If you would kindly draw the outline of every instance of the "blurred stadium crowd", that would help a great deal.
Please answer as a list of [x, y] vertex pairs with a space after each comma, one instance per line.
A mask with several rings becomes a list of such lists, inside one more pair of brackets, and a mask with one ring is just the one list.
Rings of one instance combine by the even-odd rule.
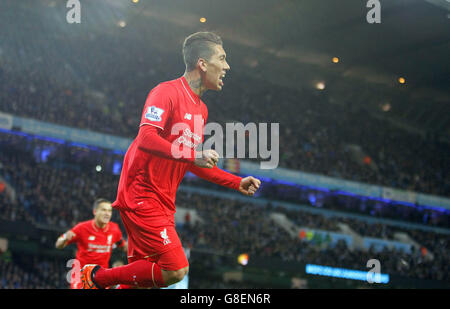
[[[0, 111], [53, 123], [131, 138], [136, 136], [141, 113], [148, 92], [160, 82], [181, 76], [184, 68], [179, 50], [168, 53], [155, 48], [139, 34], [126, 29], [114, 28], [101, 36], [95, 32], [83, 33], [84, 28], [66, 33], [49, 21], [43, 22], [19, 11], [14, 18], [21, 21], [13, 32], [11, 16], [0, 13], [7, 26], [0, 29]], [[209, 122], [280, 123], [280, 167], [368, 183], [450, 197], [449, 144], [400, 129], [387, 120], [373, 117], [364, 107], [364, 95], [348, 92], [344, 89], [333, 95], [305, 86], [295, 90], [272, 84], [252, 75], [243, 68], [235, 68], [230, 57], [231, 73], [226, 77], [223, 93], [207, 93], [204, 98], [209, 110]], [[179, 192], [176, 205], [197, 211], [207, 224], [189, 223], [180, 228], [180, 238], [192, 248], [206, 249], [225, 254], [248, 253], [252, 256], [274, 258], [280, 261], [292, 261], [358, 269], [364, 269], [368, 259], [377, 258], [382, 261], [383, 271], [407, 277], [450, 281], [448, 266], [450, 259], [449, 236], [440, 233], [401, 228], [394, 225], [367, 222], [346, 217], [332, 218], [299, 210], [289, 210], [270, 204], [257, 206], [239, 201]], [[63, 231], [80, 221], [91, 218], [91, 203], [97, 196], [114, 200], [119, 177], [111, 171], [114, 161], [122, 161], [122, 156], [110, 152], [96, 153], [90, 150], [0, 132], [0, 175], [16, 190], [15, 200], [0, 190], [0, 219], [50, 226]], [[300, 226], [336, 231], [338, 222], [346, 223], [360, 235], [391, 239], [396, 231], [405, 232], [425, 248], [409, 254], [390, 250], [380, 252], [352, 250], [344, 242], [331, 246], [304, 241], [298, 237], [292, 237], [270, 219], [269, 214], [275, 211], [283, 213]], [[55, 259], [29, 261], [19, 257], [1, 255], [0, 260], [0, 288], [67, 288], [65, 264]], [[379, 218], [388, 218], [448, 228], [449, 216], [425, 210], [350, 197], [326, 195], [320, 199], [319, 208], [346, 211]], [[322, 195], [311, 189], [295, 188], [274, 184], [264, 186], [260, 196], [314, 206], [309, 199], [309, 194]], [[197, 180], [185, 180], [187, 185], [209, 186]], [[434, 254], [434, 260], [426, 260], [426, 251]], [[103, 169], [99, 172], [94, 169], [100, 161]], [[43, 159], [43, 149], [51, 149]], [[112, 219], [119, 222], [117, 212]], [[218, 287], [228, 286], [217, 282]]]
[[68, 270], [60, 260], [50, 258], [43, 260], [36, 257], [30, 261], [24, 261], [23, 256], [0, 257], [0, 289], [44, 289], [67, 288], [66, 275]]
[[[180, 191], [177, 195], [177, 206], [197, 211], [204, 223], [196, 222], [188, 222], [179, 228], [179, 232], [183, 243], [193, 249], [206, 250], [220, 254], [237, 255], [245, 251], [252, 257], [276, 259], [281, 263], [286, 261], [317, 264], [363, 270], [368, 259], [377, 258], [383, 263], [383, 271], [407, 277], [450, 281], [447, 264], [450, 259], [450, 247], [448, 235], [420, 230], [407, 229], [392, 225], [380, 223], [370, 223], [343, 215], [331, 218], [321, 214], [315, 214], [299, 209], [286, 209], [275, 204], [255, 205], [249, 202], [190, 193]], [[114, 200], [118, 181], [118, 175], [114, 175], [108, 165], [104, 163], [101, 173], [94, 168], [98, 162], [107, 162], [113, 155], [19, 135], [0, 134], [0, 149], [2, 166], [0, 175], [16, 189], [16, 200], [12, 202], [6, 193], [0, 194], [0, 219], [22, 221], [52, 227], [64, 231], [80, 221], [92, 218], [91, 205], [96, 196], [102, 196]], [[269, 217], [272, 212], [282, 213], [299, 226], [337, 232], [339, 223], [345, 223], [362, 236], [369, 236], [386, 239], [393, 239], [394, 232], [405, 232], [423, 247], [414, 249], [411, 255], [394, 249], [386, 249], [381, 252], [356, 250], [348, 247], [345, 242], [339, 242], [333, 247], [327, 240], [307, 242], [299, 237], [293, 237]], [[2, 263], [5, 287], [17, 286], [24, 287], [32, 286], [45, 287], [42, 282], [34, 278], [33, 265], [28, 266], [29, 276], [21, 276], [25, 270], [11, 264]], [[50, 272], [62, 276], [59, 281], [49, 280], [54, 288], [64, 288], [66, 270], [63, 263], [58, 267], [57, 262], [41, 261], [59, 270]], [[189, 180], [184, 185], [199, 187], [203, 185], [201, 180]], [[43, 148], [50, 148], [54, 149], [43, 161], [41, 156]], [[17, 280], [12, 284], [10, 270], [17, 274]], [[116, 211], [112, 219], [121, 222]], [[432, 260], [426, 258], [428, 251], [434, 255]]]
[[[152, 41], [127, 28], [112, 27], [108, 33], [85, 32], [86, 28], [72, 29], [69, 33], [55, 27], [50, 20], [43, 24], [38, 17], [21, 16], [20, 12], [13, 18], [5, 14], [6, 27], [0, 30], [3, 38], [0, 47], [0, 111], [59, 124], [132, 138], [136, 136], [142, 110], [148, 92], [160, 82], [176, 78], [182, 75], [184, 70], [180, 48], [169, 53], [156, 48]], [[233, 58], [230, 58], [231, 70], [225, 81], [226, 85], [220, 94], [206, 93], [204, 100], [208, 104], [209, 114], [208, 122], [217, 122], [223, 125], [228, 122], [280, 123], [280, 166], [303, 171], [369, 183], [433, 194], [449, 196], [450, 182], [448, 175], [449, 157], [441, 154], [450, 153], [450, 146], [435, 139], [411, 133], [394, 126], [391, 122], [377, 118], [367, 111], [364, 103], [368, 94], [377, 92], [369, 86], [357, 93], [344, 89], [335, 90], [331, 93], [319, 91], [308, 84], [302, 85], [300, 76], [299, 88], [295, 90], [270, 83], [254, 76], [250, 70], [233, 66]], [[145, 29], [145, 24], [137, 18], [135, 29]], [[21, 21], [17, 29], [9, 29], [17, 19]], [[52, 42], [52, 46], [45, 46], [44, 41]]]

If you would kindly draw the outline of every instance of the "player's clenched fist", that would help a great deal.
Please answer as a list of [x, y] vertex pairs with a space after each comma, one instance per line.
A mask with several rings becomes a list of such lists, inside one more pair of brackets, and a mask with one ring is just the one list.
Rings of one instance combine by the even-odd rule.
[[199, 167], [204, 168], [211, 168], [215, 166], [218, 163], [219, 157], [218, 153], [214, 150], [209, 149], [211, 150], [204, 150], [197, 154], [194, 164]]
[[242, 179], [239, 187], [239, 191], [245, 195], [252, 196], [254, 195], [259, 188], [261, 183], [261, 181], [251, 176], [249, 176], [247, 177]]

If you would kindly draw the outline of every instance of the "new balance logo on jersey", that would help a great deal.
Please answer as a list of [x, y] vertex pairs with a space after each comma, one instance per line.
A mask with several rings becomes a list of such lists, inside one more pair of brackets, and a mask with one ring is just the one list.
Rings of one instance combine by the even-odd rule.
[[151, 121], [160, 121], [162, 120], [161, 116], [164, 112], [164, 110], [156, 107], [154, 106], [150, 106], [152, 107], [148, 107], [147, 112], [145, 115], [145, 118]]
[[191, 114], [187, 113], [186, 113], [184, 117], [184, 119], [191, 120], [192, 116]]
[[163, 240], [163, 244], [166, 245], [171, 243], [171, 242], [168, 237], [167, 232], [167, 230], [165, 229], [161, 232], [160, 233], [160, 234]]

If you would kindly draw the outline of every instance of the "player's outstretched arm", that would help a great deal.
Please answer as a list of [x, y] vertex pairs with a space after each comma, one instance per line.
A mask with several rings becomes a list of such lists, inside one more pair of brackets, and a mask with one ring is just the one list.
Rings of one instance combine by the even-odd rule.
[[55, 244], [55, 247], [58, 249], [62, 249], [66, 247], [68, 243], [75, 235], [76, 234], [71, 231], [70, 230], [60, 236], [57, 240]]
[[249, 196], [253, 196], [255, 192], [259, 189], [261, 182], [260, 180], [250, 176], [243, 178], [232, 174], [219, 168], [215, 165], [211, 168], [201, 168], [193, 164], [190, 164], [189, 171], [201, 178], [219, 185], [227, 187], [238, 191], [245, 195]]
[[[169, 159], [182, 161], [183, 162], [192, 163], [201, 168], [211, 168], [215, 166], [219, 160], [219, 156], [215, 150], [205, 150], [198, 152], [192, 149], [185, 149], [187, 156], [175, 157], [173, 153], [173, 145], [159, 135], [158, 128], [150, 125], [143, 125], [140, 129], [136, 139], [139, 150]], [[179, 152], [183, 154], [183, 151]]]
[[137, 145], [139, 150], [172, 160], [178, 160], [183, 162], [194, 163], [195, 159], [195, 152], [193, 149], [187, 150], [187, 156], [175, 157], [172, 151], [173, 151], [172, 144], [168, 141], [163, 138], [159, 135], [159, 129], [151, 125], [143, 125], [140, 129], [138, 135], [136, 139]]

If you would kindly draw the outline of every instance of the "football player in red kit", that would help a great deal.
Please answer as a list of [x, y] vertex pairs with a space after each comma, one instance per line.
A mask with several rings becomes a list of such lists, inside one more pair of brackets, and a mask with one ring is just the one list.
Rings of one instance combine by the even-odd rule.
[[[118, 224], [110, 221], [112, 214], [112, 209], [111, 202], [105, 199], [99, 198], [94, 203], [93, 209], [94, 219], [79, 223], [58, 238], [55, 245], [56, 248], [61, 249], [65, 248], [68, 244], [76, 243], [77, 247], [76, 259], [80, 262], [80, 268], [87, 264], [95, 263], [104, 267], [108, 267], [112, 249], [116, 247], [120, 248], [126, 252], [127, 250], [127, 243], [123, 238], [120, 230]], [[76, 280], [74, 271], [72, 274], [71, 289], [80, 289], [81, 280]]]
[[175, 198], [178, 187], [187, 171], [209, 181], [238, 191], [251, 197], [258, 189], [261, 181], [251, 176], [242, 178], [219, 169], [216, 165], [220, 156], [213, 150], [196, 151], [196, 147], [203, 142], [203, 129], [208, 117], [208, 110], [200, 97], [208, 90], [220, 91], [224, 85], [223, 79], [230, 67], [227, 62], [221, 38], [212, 32], [198, 32], [187, 37], [183, 44], [183, 55], [186, 66], [186, 70], [183, 76], [173, 80], [161, 83], [151, 90], [147, 98], [142, 115], [138, 134], [125, 154], [116, 200], [112, 206], [119, 210], [128, 236], [128, 260], [129, 264], [114, 268], [106, 268], [101, 265], [86, 265], [81, 271], [82, 287], [88, 289], [103, 288], [120, 283], [122, 287], [165, 287], [182, 280], [187, 273], [189, 265], [175, 228]]

